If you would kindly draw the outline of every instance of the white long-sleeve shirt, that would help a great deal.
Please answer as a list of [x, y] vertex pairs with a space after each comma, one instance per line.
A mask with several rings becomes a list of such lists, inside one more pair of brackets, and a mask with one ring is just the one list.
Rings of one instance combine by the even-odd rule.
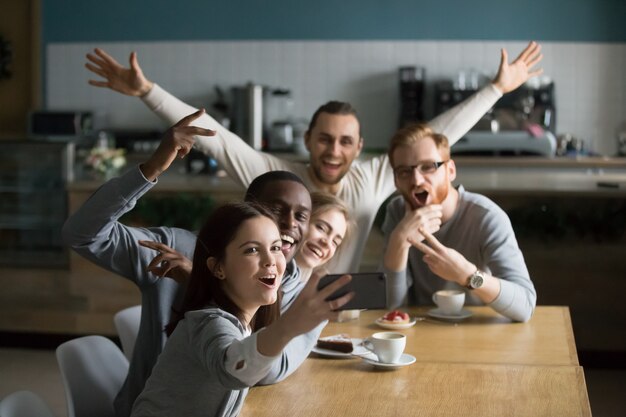
[[[363, 251], [371, 228], [380, 205], [395, 191], [393, 175], [387, 154], [382, 154], [368, 160], [355, 160], [349, 171], [341, 180], [339, 190], [336, 195], [346, 203], [357, 226], [338, 249], [335, 255], [326, 266], [329, 271], [335, 273], [354, 272], [358, 271]], [[196, 148], [216, 159], [221, 167], [236, 181], [243, 187], [247, 187], [251, 181], [259, 175], [272, 170], [283, 170], [290, 171], [300, 176], [311, 191], [318, 189], [311, 179], [305, 163], [288, 161], [269, 154], [254, 150], [238, 136], [221, 125], [206, 113], [194, 121], [194, 125], [214, 130], [218, 133], [212, 137], [197, 137]], [[434, 119], [429, 124], [432, 129], [447, 136], [450, 144], [456, 143], [495, 103], [503, 95], [494, 85], [490, 84], [463, 102]], [[172, 124], [197, 110], [181, 101], [164, 90], [155, 83], [153, 89], [141, 99], [162, 118]]]

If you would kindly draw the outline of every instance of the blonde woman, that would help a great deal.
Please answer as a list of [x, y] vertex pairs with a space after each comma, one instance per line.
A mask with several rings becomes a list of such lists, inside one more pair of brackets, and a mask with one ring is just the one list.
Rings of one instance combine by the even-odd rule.
[[[325, 192], [312, 192], [311, 196], [312, 202], [312, 210], [309, 229], [302, 247], [295, 257], [297, 263], [301, 270], [301, 280], [306, 282], [314, 270], [325, 265], [329, 262], [348, 235], [353, 226], [348, 207], [342, 200], [335, 196]], [[334, 271], [330, 272], [353, 272], [351, 271]]]

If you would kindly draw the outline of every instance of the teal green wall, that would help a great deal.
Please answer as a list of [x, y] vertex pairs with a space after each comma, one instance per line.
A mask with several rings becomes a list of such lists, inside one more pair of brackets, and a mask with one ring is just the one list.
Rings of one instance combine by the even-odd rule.
[[626, 0], [420, 0], [276, 0], [272, 1], [236, 0], [100, 0], [43, 0], [43, 42], [88, 42], [172, 40], [229, 40], [252, 39], [311, 40], [525, 40], [588, 42], [626, 42]]

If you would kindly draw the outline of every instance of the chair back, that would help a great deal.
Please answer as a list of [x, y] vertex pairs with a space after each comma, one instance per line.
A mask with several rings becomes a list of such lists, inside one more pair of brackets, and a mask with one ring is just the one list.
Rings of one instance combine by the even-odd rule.
[[55, 417], [54, 414], [42, 398], [30, 391], [26, 390], [22, 390], [11, 393], [0, 401], [0, 417]]
[[128, 372], [129, 362], [118, 347], [110, 340], [101, 336], [85, 336], [65, 342], [56, 348], [56, 355], [65, 388], [68, 417], [111, 417], [115, 416], [113, 404], [114, 399], [121, 388]]
[[141, 305], [137, 305], [122, 310], [116, 313], [114, 317], [114, 324], [120, 340], [123, 352], [129, 361], [131, 360], [139, 328], [141, 316]]

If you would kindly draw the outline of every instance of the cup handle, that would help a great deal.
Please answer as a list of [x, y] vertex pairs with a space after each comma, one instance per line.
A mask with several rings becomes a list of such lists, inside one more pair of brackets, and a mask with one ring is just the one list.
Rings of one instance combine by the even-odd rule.
[[435, 292], [432, 296], [432, 299], [433, 303], [437, 304], [437, 295]]
[[362, 343], [363, 347], [371, 352], [374, 352], [374, 348], [370, 338], [365, 338]]

